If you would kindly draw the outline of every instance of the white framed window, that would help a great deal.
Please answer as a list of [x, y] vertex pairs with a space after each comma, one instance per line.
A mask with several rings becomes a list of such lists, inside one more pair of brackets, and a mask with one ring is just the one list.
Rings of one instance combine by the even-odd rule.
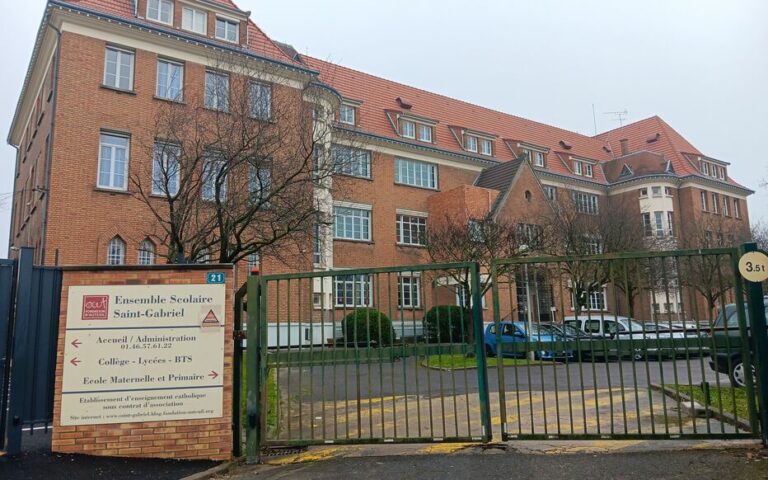
[[416, 134], [415, 133], [416, 127], [414, 122], [409, 120], [401, 120], [401, 135], [406, 138], [414, 139]]
[[707, 212], [708, 210], [708, 202], [707, 195], [705, 191], [701, 191], [700, 194], [702, 211]]
[[128, 91], [133, 91], [134, 52], [116, 47], [108, 46], [105, 52], [105, 63], [103, 84], [108, 87]]
[[673, 236], [675, 235], [674, 222], [674, 217], [673, 212], [667, 212], [667, 222], [668, 232], [669, 236]]
[[735, 218], [741, 218], [740, 204], [740, 200], [734, 198], [733, 201], [733, 206], [734, 214]]
[[339, 117], [340, 122], [345, 124], [352, 125], [356, 125], [356, 109], [354, 106], [342, 103], [340, 108]]
[[[590, 311], [607, 311], [607, 293], [605, 287], [601, 289], [587, 292], [583, 292], [584, 304], [581, 306]], [[572, 297], [572, 305], [574, 309], [577, 303], [576, 303], [575, 293]]]
[[480, 139], [480, 153], [483, 155], [492, 156], [493, 154], [493, 143], [491, 140], [485, 139]]
[[665, 237], [665, 231], [663, 221], [664, 212], [658, 211], [654, 211], [654, 233], [656, 237]]
[[401, 308], [406, 308], [415, 309], [421, 307], [421, 280], [420, 276], [403, 274], [398, 277], [398, 306]]
[[229, 107], [229, 77], [227, 74], [211, 71], [206, 71], [205, 76], [205, 107], [214, 110], [223, 111], [227, 111]]
[[247, 267], [249, 274], [251, 271], [252, 273], [255, 268], [260, 268], [260, 254], [258, 253], [252, 253], [248, 255], [247, 260]]
[[432, 143], [433, 139], [433, 129], [431, 125], [418, 124], [418, 140], [425, 142]]
[[718, 194], [713, 192], [712, 195], [712, 210], [714, 214], [719, 214], [719, 201]]
[[163, 59], [159, 59], [157, 65], [157, 78], [156, 93], [157, 97], [174, 101], [181, 101], [183, 97], [183, 83], [184, 65], [180, 63]]
[[422, 246], [426, 244], [426, 236], [427, 218], [422, 216], [417, 216], [397, 214], [396, 219], [396, 242], [403, 245]]
[[147, 19], [170, 25], [173, 25], [173, 4], [172, 0], [147, 0]]
[[477, 152], [478, 150], [478, 138], [474, 136], [470, 135], [466, 135], [465, 140], [465, 149], [468, 151], [473, 152]]
[[248, 189], [251, 199], [255, 202], [264, 202], [269, 195], [271, 187], [272, 174], [271, 163], [270, 161], [263, 161], [258, 165], [251, 164], [249, 167], [249, 176]]
[[331, 155], [333, 170], [336, 173], [363, 178], [371, 178], [371, 159], [369, 151], [333, 144], [331, 147]]
[[729, 197], [724, 195], [723, 198], [723, 212], [725, 216], [730, 216], [730, 199]]
[[181, 151], [179, 145], [158, 142], [155, 145], [152, 178], [152, 194], [157, 195], [166, 195], [173, 196], [177, 195], [179, 190], [180, 176], [179, 158]]
[[[455, 289], [455, 301], [457, 306], [471, 308], [473, 305], [473, 299], [470, 290], [459, 284]], [[485, 294], [481, 298], [481, 309], [487, 309], [487, 304]]]
[[373, 305], [372, 286], [372, 281], [370, 275], [364, 274], [360, 275], [341, 275], [334, 277], [334, 288], [335, 306], [343, 308], [346, 307], [369, 307]]
[[316, 221], [313, 228], [313, 264], [317, 266], [322, 264], [322, 260], [324, 256], [323, 251], [324, 253], [323, 242], [324, 244], [323, 232], [323, 228], [320, 221]]
[[407, 185], [431, 189], [437, 189], [437, 165], [430, 163], [395, 157], [395, 182], [399, 184]]
[[121, 265], [125, 264], [125, 256], [126, 244], [118, 235], [110, 240], [107, 250], [107, 265]]
[[653, 236], [653, 226], [651, 223], [651, 214], [648, 212], [644, 212], [646, 213], [642, 213], [643, 225], [644, 231], [644, 235], [645, 237], [649, 237]]
[[182, 7], [182, 29], [203, 35], [207, 35], [207, 14], [206, 12], [189, 7]]
[[545, 167], [545, 154], [542, 152], [535, 151], [534, 154], [533, 158], [534, 162], [533, 162], [535, 166], [541, 167]]
[[669, 187], [664, 187], [664, 192], [667, 197], [672, 197], [673, 195], [672, 189]]
[[271, 85], [258, 82], [251, 82], [250, 87], [250, 113], [252, 118], [263, 120], [269, 120], [271, 117], [272, 93], [272, 89]]
[[706, 162], [701, 162], [701, 169], [703, 174], [709, 176], [709, 164]]
[[652, 196], [655, 197], [661, 197], [662, 195], [662, 191], [660, 186], [653, 186], [651, 190], [652, 192]]
[[346, 240], [371, 241], [371, 210], [369, 209], [340, 206], [334, 206], [334, 238]]
[[100, 147], [98, 179], [97, 186], [101, 188], [119, 190], [127, 190], [127, 178], [130, 140], [128, 136], [108, 133], [102, 133], [100, 136]]
[[646, 188], [643, 188], [639, 189], [639, 194], [640, 198], [644, 198], [648, 197], [648, 189]]
[[557, 192], [556, 187], [551, 186], [547, 185], [543, 185], [543, 189], [545, 194], [550, 201], [556, 201]]
[[240, 23], [236, 21], [227, 19], [220, 17], [216, 17], [216, 32], [215, 34], [217, 39], [224, 40], [229, 42], [238, 43]]
[[138, 265], [153, 265], [155, 262], [155, 246], [153, 242], [149, 239], [145, 239], [139, 244], [138, 255]]
[[204, 248], [198, 252], [196, 258], [194, 259], [194, 263], [203, 264], [207, 264], [211, 262], [211, 254], [209, 249], [208, 248]]
[[584, 166], [584, 175], [587, 177], [592, 178], [593, 176], [593, 167], [591, 164], [585, 163]]
[[578, 161], [574, 161], [573, 164], [574, 173], [577, 175], [583, 175], [582, 166], [582, 162]]
[[580, 192], [573, 192], [573, 198], [576, 208], [576, 212], [597, 215], [599, 210], [598, 198], [596, 195]]
[[226, 167], [226, 161], [219, 156], [214, 154], [209, 154], [205, 159], [203, 165], [201, 194], [203, 200], [212, 201], [216, 198], [217, 185], [218, 187], [218, 201], [225, 201], [227, 193], [227, 176], [224, 170]]

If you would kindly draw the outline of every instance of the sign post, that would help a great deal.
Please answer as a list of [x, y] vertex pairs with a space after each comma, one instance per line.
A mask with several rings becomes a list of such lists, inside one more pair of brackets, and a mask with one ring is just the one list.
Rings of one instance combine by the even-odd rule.
[[764, 296], [761, 282], [768, 280], [768, 255], [758, 249], [756, 243], [745, 243], [741, 249], [742, 253], [739, 263], [739, 271], [746, 280], [748, 318], [750, 319], [750, 330], [753, 349], [755, 353], [752, 357], [758, 381], [758, 396], [762, 443], [768, 447], [768, 328], [766, 321]]

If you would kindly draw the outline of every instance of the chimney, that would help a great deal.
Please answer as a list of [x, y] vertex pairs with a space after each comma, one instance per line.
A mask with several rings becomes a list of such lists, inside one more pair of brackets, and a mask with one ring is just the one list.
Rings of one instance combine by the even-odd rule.
[[628, 139], [624, 138], [619, 140], [621, 151], [622, 156], [629, 154], [629, 152]]

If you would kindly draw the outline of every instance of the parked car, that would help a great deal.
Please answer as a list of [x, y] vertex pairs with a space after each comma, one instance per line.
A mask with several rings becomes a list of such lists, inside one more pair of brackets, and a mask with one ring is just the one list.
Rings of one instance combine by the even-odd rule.
[[[714, 354], [710, 356], [709, 366], [717, 372], [729, 375], [732, 385], [740, 387], [746, 386], [746, 369], [742, 359], [742, 353], [741, 346], [733, 345], [730, 349], [726, 346], [719, 346], [723, 342], [718, 342], [718, 347]], [[727, 336], [739, 338], [741, 334], [740, 332], [736, 304], [727, 304], [724, 310], [720, 311], [713, 325], [712, 334], [715, 338]], [[749, 311], [745, 302], [746, 324], [748, 328], [750, 325]], [[768, 319], [768, 295], [764, 298], [765, 314]], [[754, 365], [751, 372], [754, 376]]]
[[[648, 331], [644, 325], [638, 321], [629, 317], [616, 315], [592, 316], [583, 316], [577, 317], [573, 316], [565, 317], [564, 324], [577, 328], [591, 336], [594, 342], [605, 339], [617, 340], [630, 340], [637, 341], [638, 345], [634, 350], [633, 357], [637, 360], [643, 359], [645, 356], [674, 355], [676, 352], [662, 348], [660, 353], [658, 347], [653, 346], [652, 340], [668, 338], [684, 338], [684, 332], [663, 331]], [[611, 344], [604, 345], [599, 342], [591, 351], [591, 356], [600, 358], [623, 357], [629, 355], [621, 355], [616, 346]]]
[[[501, 344], [508, 344], [518, 342], [552, 342], [565, 340], [565, 337], [560, 334], [557, 330], [546, 324], [533, 324], [529, 334], [526, 322], [514, 321], [504, 321], [499, 324], [501, 335]], [[491, 324], [486, 326], [484, 338], [485, 349], [488, 356], [497, 356], [497, 345], [496, 324]], [[573, 357], [573, 351], [557, 351], [549, 349], [539, 351], [535, 351], [535, 358], [543, 360], [552, 360]], [[511, 357], [526, 357], [526, 352], [502, 352], [502, 356]]]

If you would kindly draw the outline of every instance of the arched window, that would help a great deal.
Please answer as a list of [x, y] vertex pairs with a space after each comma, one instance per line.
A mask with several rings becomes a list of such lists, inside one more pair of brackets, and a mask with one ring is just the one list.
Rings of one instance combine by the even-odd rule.
[[107, 265], [121, 265], [125, 264], [125, 252], [126, 246], [124, 241], [118, 236], [111, 239], [108, 245], [107, 258]]
[[155, 246], [153, 242], [149, 239], [145, 239], [140, 243], [138, 253], [138, 265], [153, 265], [155, 262]]
[[205, 248], [201, 250], [200, 250], [197, 255], [195, 259], [195, 263], [201, 264], [205, 264], [210, 263], [211, 257], [209, 249]]

